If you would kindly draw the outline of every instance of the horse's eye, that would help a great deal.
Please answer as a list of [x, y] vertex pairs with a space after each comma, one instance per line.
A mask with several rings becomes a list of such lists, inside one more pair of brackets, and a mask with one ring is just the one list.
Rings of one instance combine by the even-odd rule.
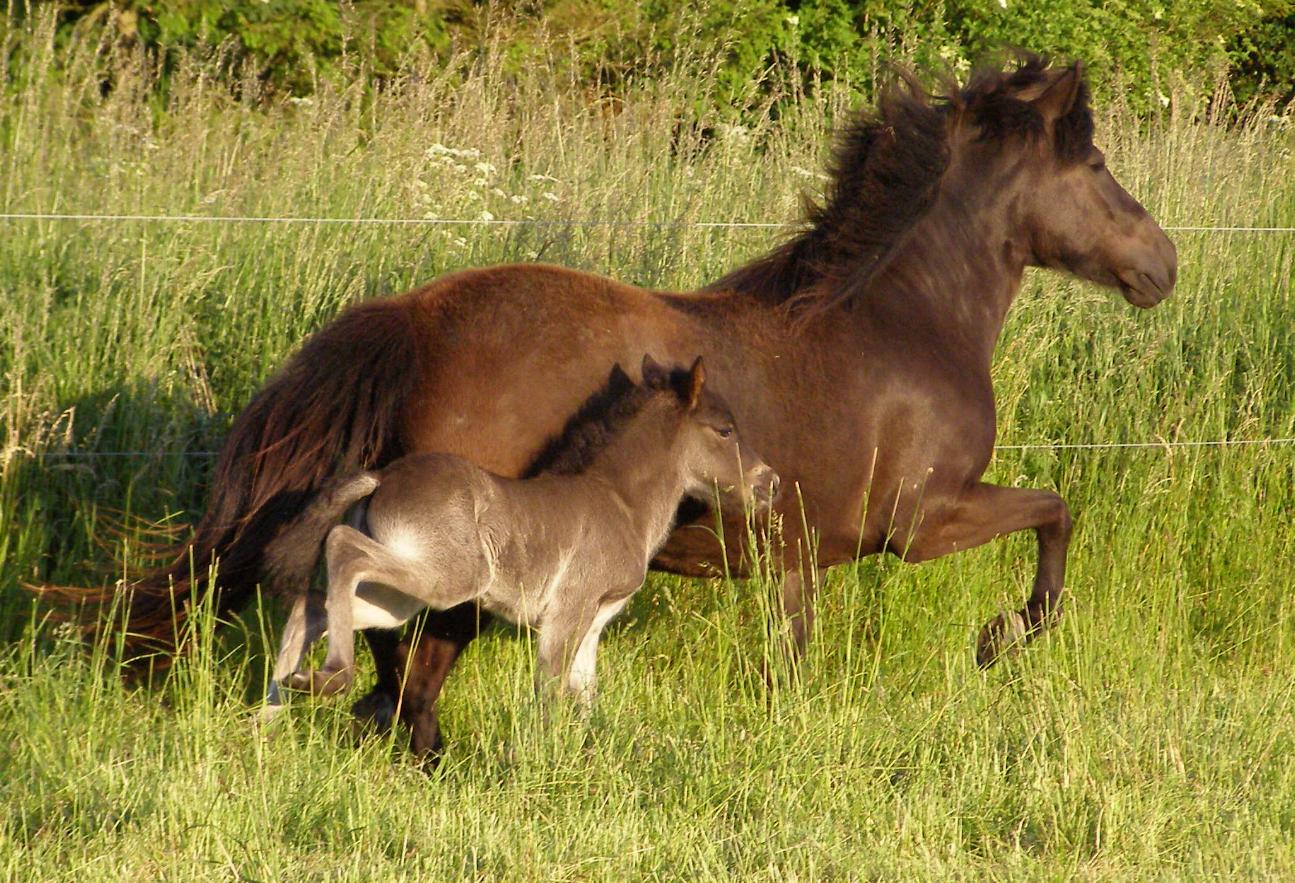
[[734, 430], [730, 427], [715, 428], [716, 433], [722, 438], [726, 439], [732, 436]]

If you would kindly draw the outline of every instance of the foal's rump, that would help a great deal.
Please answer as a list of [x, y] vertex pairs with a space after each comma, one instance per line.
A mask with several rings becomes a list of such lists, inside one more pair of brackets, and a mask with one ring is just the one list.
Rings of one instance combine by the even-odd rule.
[[330, 531], [339, 523], [344, 513], [356, 503], [373, 493], [380, 483], [379, 474], [365, 471], [333, 480], [321, 489], [298, 518], [292, 522], [266, 546], [265, 557], [266, 581], [282, 596], [291, 598], [299, 596], [308, 590], [312, 574], [323, 551], [323, 544]]

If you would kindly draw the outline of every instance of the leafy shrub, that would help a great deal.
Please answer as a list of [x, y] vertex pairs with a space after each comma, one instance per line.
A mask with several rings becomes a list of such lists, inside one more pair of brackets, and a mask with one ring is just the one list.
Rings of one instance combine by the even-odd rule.
[[670, 0], [538, 0], [505, 8], [480, 0], [117, 0], [67, 0], [60, 9], [65, 32], [107, 28], [163, 57], [173, 48], [207, 44], [228, 47], [232, 59], [251, 63], [271, 86], [296, 92], [309, 91], [317, 72], [328, 72], [349, 55], [358, 58], [369, 75], [383, 77], [416, 58], [433, 65], [455, 50], [484, 51], [500, 46], [518, 69], [564, 46], [573, 76], [595, 88], [637, 76], [654, 76], [681, 64], [704, 62], [713, 73], [715, 101], [738, 107], [762, 72], [775, 66], [799, 72], [805, 85], [817, 78], [843, 79], [865, 89], [875, 78], [880, 59], [902, 58], [927, 66], [965, 69], [970, 60], [1004, 47], [1019, 47], [1087, 61], [1099, 92], [1118, 89], [1137, 107], [1151, 107], [1175, 86], [1206, 95], [1223, 72], [1230, 70], [1239, 97], [1295, 95], [1295, 0], [831, 0], [707, 0], [693, 5]]

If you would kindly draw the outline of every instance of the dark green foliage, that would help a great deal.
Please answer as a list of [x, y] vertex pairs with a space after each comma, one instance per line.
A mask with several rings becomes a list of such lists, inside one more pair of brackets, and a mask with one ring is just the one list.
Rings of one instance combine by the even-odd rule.
[[1236, 97], [1243, 101], [1259, 96], [1270, 95], [1283, 104], [1295, 100], [1295, 3], [1282, 3], [1282, 11], [1269, 14], [1233, 38], [1229, 48], [1229, 55], [1236, 68], [1231, 79]]
[[448, 49], [450, 29], [458, 23], [467, 4], [446, 0], [355, 0], [340, 3], [335, 0], [71, 0], [61, 5], [65, 33], [108, 28], [125, 46], [140, 46], [165, 58], [175, 50], [204, 44], [222, 49], [235, 65], [247, 61], [271, 85], [298, 93], [310, 90], [315, 72], [326, 71], [340, 62], [348, 53], [362, 61], [371, 76], [392, 74], [411, 58], [428, 53], [443, 53]]
[[604, 90], [636, 77], [655, 76], [683, 64], [703, 64], [713, 75], [717, 101], [737, 110], [751, 103], [751, 87], [767, 69], [789, 72], [791, 86], [811, 86], [818, 79], [845, 79], [864, 90], [873, 82], [882, 60], [907, 59], [926, 68], [964, 70], [973, 59], [1013, 46], [1065, 58], [1081, 58], [1090, 66], [1099, 97], [1117, 90], [1143, 111], [1177, 93], [1206, 98], [1226, 71], [1237, 97], [1288, 100], [1295, 95], [1295, 4], [1290, 0], [1077, 0], [1063, 3], [1028, 0], [708, 0], [695, 4], [651, 0], [630, 4], [609, 0], [543, 0], [503, 5], [471, 0], [71, 0], [60, 7], [63, 33], [107, 33], [129, 46], [140, 46], [166, 60], [172, 51], [204, 44], [221, 48], [241, 72], [245, 62], [273, 89], [304, 95], [319, 76], [349, 59], [370, 77], [382, 78], [402, 69], [441, 65], [456, 51], [503, 51], [517, 71], [552, 53], [555, 35], [568, 51], [560, 61], [593, 90]]

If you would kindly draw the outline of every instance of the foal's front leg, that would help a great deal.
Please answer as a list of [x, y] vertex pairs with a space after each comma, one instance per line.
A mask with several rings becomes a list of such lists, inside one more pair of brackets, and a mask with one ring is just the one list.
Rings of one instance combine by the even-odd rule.
[[[597, 617], [598, 608], [593, 602], [566, 605], [551, 612], [540, 626], [537, 647], [536, 691], [543, 701], [555, 690], [562, 693], [579, 695], [581, 690], [574, 687], [573, 682], [576, 678], [572, 670], [578, 654]], [[586, 680], [583, 669], [579, 676], [582, 688]], [[597, 637], [595, 635], [591, 652], [596, 652]], [[588, 666], [592, 669], [593, 659], [591, 654], [587, 660]]]
[[925, 522], [920, 525], [907, 548], [899, 552], [906, 561], [917, 562], [978, 546], [994, 538], [1020, 530], [1034, 528], [1038, 541], [1038, 565], [1031, 595], [1022, 610], [1000, 614], [983, 627], [977, 640], [976, 661], [982, 668], [991, 665], [1007, 650], [1038, 635], [1060, 617], [1067, 551], [1072, 529], [1072, 522], [1068, 507], [1059, 495], [1045, 490], [1011, 488], [979, 483], [970, 488], [946, 508], [927, 508]]
[[596, 691], [597, 681], [596, 666], [597, 652], [603, 630], [608, 622], [621, 612], [628, 602], [629, 597], [603, 604], [598, 610], [580, 642], [576, 650], [566, 677], [566, 689], [587, 705], [591, 704]]

